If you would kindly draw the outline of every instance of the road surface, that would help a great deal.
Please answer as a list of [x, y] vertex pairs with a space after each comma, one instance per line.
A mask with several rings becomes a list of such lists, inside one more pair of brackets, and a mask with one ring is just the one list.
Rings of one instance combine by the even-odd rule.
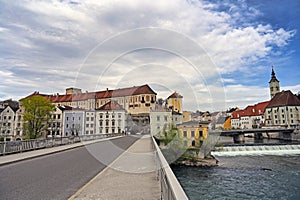
[[28, 200], [43, 199], [67, 199], [86, 183], [102, 170], [122, 153], [139, 138], [127, 136], [125, 137], [119, 138], [92, 144], [82, 147], [36, 158], [2, 166], [0, 168], [0, 199], [3, 200], [7, 199], [11, 200], [16, 199]]

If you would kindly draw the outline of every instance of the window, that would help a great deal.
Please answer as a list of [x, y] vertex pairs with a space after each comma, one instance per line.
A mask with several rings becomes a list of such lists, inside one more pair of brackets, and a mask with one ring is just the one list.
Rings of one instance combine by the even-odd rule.
[[99, 116], [101, 117], [99, 118], [103, 118], [103, 114], [101, 112]]
[[164, 116], [164, 121], [167, 122], [167, 116]]
[[115, 120], [112, 120], [112, 126], [115, 126]]
[[109, 131], [108, 127], [107, 129], [106, 127], [106, 133], [110, 132]]
[[191, 131], [191, 137], [195, 137], [195, 131]]
[[199, 136], [202, 137], [203, 137], [203, 131], [199, 131]]
[[183, 131], [183, 137], [187, 137], [187, 131]]
[[59, 113], [57, 116], [57, 119], [60, 119], [61, 117], [61, 115]]
[[93, 130], [92, 131], [91, 129], [90, 134], [93, 134]]
[[115, 129], [113, 127], [112, 129], [112, 133], [115, 133]]
[[89, 124], [86, 124], [87, 129], [89, 126]]
[[86, 134], [90, 133], [88, 132], [90, 131], [86, 131]]
[[68, 122], [69, 118], [69, 117], [66, 118]]
[[157, 116], [157, 121], [160, 121], [160, 116]]
[[119, 112], [118, 117], [119, 118], [121, 118], [121, 114]]
[[94, 124], [90, 124], [90, 127], [93, 128], [94, 126]]
[[293, 118], [293, 114], [291, 114], [291, 118]]
[[109, 118], [109, 114], [107, 112], [106, 114], [106, 118]]
[[69, 124], [66, 124], [66, 128], [70, 127], [69, 126]]
[[91, 117], [91, 121], [94, 121], [94, 117]]
[[106, 126], [109, 126], [109, 120], [106, 120]]
[[103, 120], [100, 120], [99, 122], [100, 126], [103, 126]]
[[88, 118], [87, 116], [86, 121], [89, 121], [89, 117]]
[[195, 140], [192, 141], [192, 146], [195, 146]]

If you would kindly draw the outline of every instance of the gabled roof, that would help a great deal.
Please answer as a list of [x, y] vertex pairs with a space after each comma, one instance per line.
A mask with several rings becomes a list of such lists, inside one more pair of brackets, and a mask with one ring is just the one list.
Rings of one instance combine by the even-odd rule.
[[14, 112], [15, 112], [20, 108], [18, 107], [14, 107], [7, 105], [2, 109], [0, 109], [0, 113], [9, 108], [10, 109]]
[[183, 96], [176, 92], [174, 92], [174, 93], [170, 95], [167, 99], [172, 98], [183, 98]]
[[98, 110], [108, 110], [106, 111], [111, 110], [124, 110], [124, 108], [119, 104], [115, 101], [110, 101], [108, 102], [99, 108], [95, 109]]
[[72, 107], [63, 105], [64, 106], [58, 106], [58, 107], [61, 111], [72, 110], [74, 109]]
[[283, 106], [300, 106], [300, 101], [297, 96], [293, 94], [290, 90], [286, 90], [288, 91], [283, 91], [276, 94], [271, 100], [267, 107], [267, 108]]
[[156, 95], [156, 93], [151, 89], [149, 85], [146, 84], [141, 86], [136, 86], [127, 88], [123, 88], [114, 90], [108, 90], [108, 89], [104, 91], [90, 92], [76, 94], [52, 95], [40, 94], [39, 92], [35, 92], [28, 96], [24, 98], [26, 98], [37, 95], [43, 96], [48, 99], [53, 103], [65, 102], [78, 101], [82, 101], [90, 99], [95, 99], [118, 97], [128, 96], [144, 94], [152, 94]]
[[225, 122], [229, 117], [230, 116], [222, 117], [224, 116], [220, 117], [217, 119], [216, 124], [224, 124]]

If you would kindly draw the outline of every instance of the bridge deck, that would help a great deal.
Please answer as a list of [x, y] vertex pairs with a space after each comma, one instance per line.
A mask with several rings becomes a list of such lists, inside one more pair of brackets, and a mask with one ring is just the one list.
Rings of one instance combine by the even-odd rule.
[[296, 129], [294, 128], [270, 128], [266, 129], [262, 128], [260, 129], [239, 129], [223, 131], [220, 132], [221, 136], [226, 136], [242, 134], [252, 133], [256, 134], [261, 133], [269, 133], [276, 132], [291, 133]]
[[154, 154], [151, 143], [151, 138], [148, 136], [144, 136], [136, 142], [125, 152], [104, 170], [72, 196], [70, 199], [160, 199], [160, 184], [157, 178], [156, 163], [155, 165]]

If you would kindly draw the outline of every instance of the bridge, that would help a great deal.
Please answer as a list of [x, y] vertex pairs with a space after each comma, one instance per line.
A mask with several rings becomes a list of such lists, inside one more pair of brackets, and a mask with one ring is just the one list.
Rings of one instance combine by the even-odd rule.
[[245, 134], [254, 134], [254, 137], [258, 139], [262, 139], [262, 134], [264, 133], [269, 137], [270, 137], [269, 133], [278, 133], [278, 139], [291, 140], [293, 140], [293, 133], [296, 134], [297, 134], [296, 129], [294, 128], [262, 128], [258, 129], [238, 129], [223, 131], [221, 131], [220, 136], [232, 136], [235, 142], [239, 143], [240, 142], [244, 142], [245, 140]]
[[141, 136], [140, 137], [128, 135], [109, 138], [104, 138], [96, 140], [76, 143], [31, 151], [0, 156], [0, 199], [28, 199], [32, 200], [37, 199], [84, 199], [188, 199], [179, 183], [152, 137], [148, 135]]

